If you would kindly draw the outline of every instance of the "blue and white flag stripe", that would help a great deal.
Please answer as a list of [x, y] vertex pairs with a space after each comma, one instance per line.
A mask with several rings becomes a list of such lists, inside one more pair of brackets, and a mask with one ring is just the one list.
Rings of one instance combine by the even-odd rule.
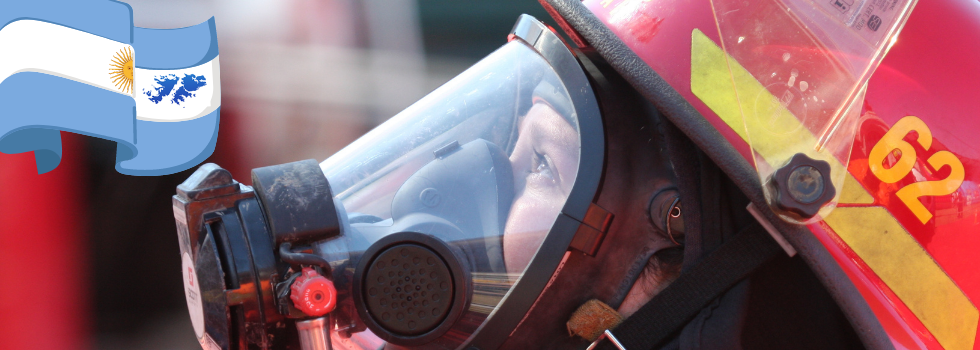
[[[135, 47], [148, 59], [137, 61], [136, 83], [137, 119], [163, 122], [184, 121], [208, 115], [220, 106], [220, 71], [216, 37], [210, 34], [215, 33], [214, 22], [211, 20], [198, 25], [184, 28], [167, 30], [136, 28], [134, 35]], [[179, 45], [181, 50], [168, 49]], [[192, 99], [187, 96], [194, 95]]]
[[[137, 119], [136, 123], [137, 145], [140, 151], [133, 159], [124, 161], [120, 164], [132, 174], [181, 171], [200, 163], [212, 154], [217, 139], [220, 105], [220, 76], [216, 35], [213, 18], [207, 22], [187, 28], [164, 30], [137, 28], [134, 32], [134, 48], [144, 56], [153, 57], [137, 61], [135, 93]], [[160, 90], [160, 79], [172, 84], [169, 90]], [[116, 159], [123, 159], [126, 155], [124, 149], [120, 148]], [[192, 91], [189, 81], [198, 84]], [[188, 93], [195, 96], [180, 99]], [[181, 50], [167, 49], [180, 46]]]
[[[118, 142], [116, 170], [132, 175], [163, 175], [185, 170], [198, 164], [212, 154], [216, 143], [220, 108], [220, 72], [214, 20], [186, 28], [166, 30], [136, 28], [132, 26], [132, 11], [127, 4], [115, 1], [39, 0], [6, 4], [0, 8], [0, 82], [0, 152], [9, 153], [34, 152], [39, 173], [50, 171], [59, 164], [61, 155], [60, 131], [68, 131], [107, 139]], [[126, 54], [120, 65], [119, 53]]]
[[0, 82], [13, 74], [21, 72], [37, 72], [49, 74], [91, 85], [115, 92], [125, 93], [114, 85], [109, 72], [111, 59], [114, 55], [127, 49], [132, 50], [129, 45], [71, 28], [37, 20], [20, 20], [9, 24], [0, 31], [0, 47], [6, 53], [0, 61]]

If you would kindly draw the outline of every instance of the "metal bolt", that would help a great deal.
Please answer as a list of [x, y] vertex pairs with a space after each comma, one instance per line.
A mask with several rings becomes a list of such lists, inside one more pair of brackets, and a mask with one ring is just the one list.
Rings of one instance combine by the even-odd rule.
[[788, 185], [789, 193], [793, 199], [801, 203], [808, 204], [814, 203], [823, 195], [824, 189], [824, 180], [822, 175], [819, 170], [812, 166], [805, 165], [794, 168], [788, 179]]

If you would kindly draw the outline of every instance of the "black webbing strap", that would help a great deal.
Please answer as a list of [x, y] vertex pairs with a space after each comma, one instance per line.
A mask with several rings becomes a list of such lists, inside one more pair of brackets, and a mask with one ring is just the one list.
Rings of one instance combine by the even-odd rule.
[[[653, 349], [666, 340], [699, 313], [703, 308], [767, 261], [783, 251], [771, 236], [757, 223], [753, 223], [735, 235], [689, 270], [681, 275], [671, 284], [611, 332], [627, 350], [644, 350]], [[597, 348], [605, 350], [613, 350], [617, 349], [608, 341], [602, 341]]]

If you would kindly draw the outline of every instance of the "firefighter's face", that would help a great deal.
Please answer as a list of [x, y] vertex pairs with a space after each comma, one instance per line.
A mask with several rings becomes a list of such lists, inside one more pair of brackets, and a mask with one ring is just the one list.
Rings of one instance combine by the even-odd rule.
[[[518, 139], [510, 160], [514, 171], [515, 197], [507, 222], [503, 239], [504, 258], [509, 273], [521, 273], [528, 264], [552, 226], [572, 188], [578, 169], [579, 146], [578, 132], [557, 112], [546, 103], [536, 103], [529, 111], [522, 122]], [[662, 270], [645, 268], [625, 297], [618, 311], [629, 316], [672, 280], [673, 276], [659, 276]], [[642, 234], [649, 242], [643, 244], [651, 247], [654, 252], [673, 245], [663, 237], [642, 233], [650, 229], [643, 213], [632, 215], [626, 212], [630, 208], [619, 208], [622, 224], [632, 227], [631, 234]], [[633, 257], [616, 257], [628, 261]], [[622, 197], [627, 198], [629, 194], [623, 192]], [[632, 223], [631, 218], [640, 220]], [[656, 263], [652, 259], [648, 264]]]
[[519, 136], [510, 159], [514, 173], [515, 197], [506, 225], [503, 243], [505, 263], [510, 273], [518, 273], [522, 272], [549, 231], [574, 183], [577, 170], [579, 143], [577, 132], [564, 118], [546, 103], [535, 103], [528, 112], [521, 124]]

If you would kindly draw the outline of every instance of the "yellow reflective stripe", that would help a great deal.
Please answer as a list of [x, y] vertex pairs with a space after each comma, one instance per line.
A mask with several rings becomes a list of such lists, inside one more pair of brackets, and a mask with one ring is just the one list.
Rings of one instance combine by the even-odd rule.
[[845, 178], [842, 191], [838, 200], [838, 204], [874, 204], [874, 199], [868, 191], [849, 173], [848, 173]]
[[[909, 308], [946, 349], [972, 349], [978, 319], [978, 311], [942, 269], [906, 230], [883, 207], [838, 207], [824, 220]], [[699, 98], [769, 163], [773, 164], [772, 160], [789, 158], [791, 150], [783, 146], [802, 137], [809, 144], [815, 144], [814, 136], [800, 124], [794, 116], [784, 109], [773, 118], [768, 120], [770, 128], [793, 131], [785, 134], [751, 141], [746, 131], [747, 127], [757, 130], [762, 125], [745, 125], [737, 96], [758, 96], [769, 99], [775, 108], [782, 108], [778, 101], [738, 63], [728, 58], [722, 49], [696, 28], [692, 34], [692, 57], [691, 90]], [[846, 173], [839, 203], [874, 204], [873, 198], [850, 173]], [[829, 160], [834, 171], [843, 171], [843, 165], [820, 154], [819, 159]], [[754, 115], [755, 111], [747, 111], [746, 115]], [[814, 158], [814, 151], [807, 153]]]
[[692, 36], [692, 47], [691, 64], [692, 68], [691, 81], [692, 92], [698, 97], [724, 121], [744, 140], [748, 140], [736, 94], [732, 82], [733, 77], [729, 73], [727, 67], [728, 63], [724, 52], [709, 38], [698, 29], [694, 29]]
[[[700, 31], [695, 28], [692, 43], [692, 92], [702, 100], [744, 139], [771, 165], [776, 166], [781, 165], [780, 159], [787, 160], [800, 150], [785, 146], [791, 144], [816, 144], [816, 139], [796, 118], [745, 69], [734, 60], [727, 60], [723, 50]], [[773, 132], [749, 134], [745, 130], [775, 130], [786, 131], [781, 134]], [[811, 149], [805, 151], [810, 157], [821, 159], [827, 157]], [[739, 98], [759, 102], [739, 104]], [[840, 164], [831, 164], [833, 171], [839, 171]], [[766, 137], [766, 140], [753, 140], [752, 137]], [[743, 115], [752, 117], [743, 119]]]
[[906, 305], [919, 319], [945, 349], [973, 349], [979, 314], [977, 309], [929, 255], [887, 210], [882, 207], [838, 207], [824, 220], [837, 234], [878, 276]]

